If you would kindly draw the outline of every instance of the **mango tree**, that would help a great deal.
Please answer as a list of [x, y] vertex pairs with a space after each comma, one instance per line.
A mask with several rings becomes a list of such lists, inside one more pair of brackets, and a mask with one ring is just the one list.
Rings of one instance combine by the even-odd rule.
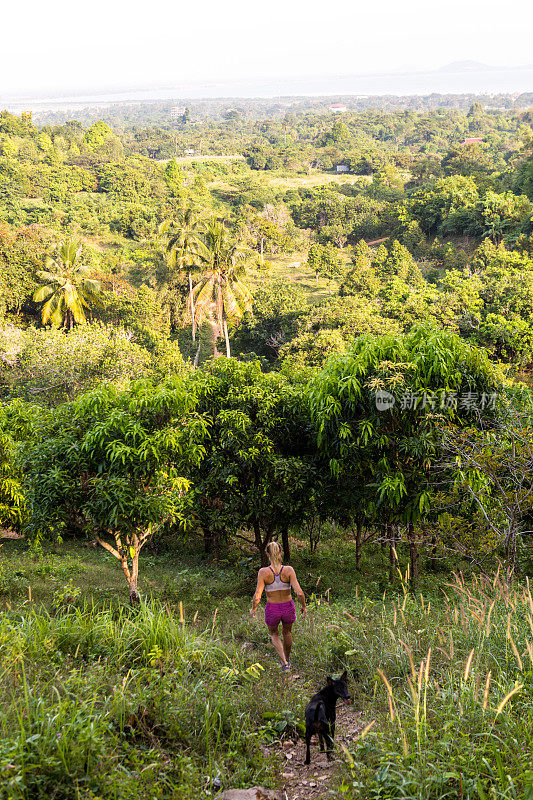
[[196, 399], [181, 378], [175, 377], [157, 386], [148, 381], [134, 381], [126, 391], [106, 384], [44, 417], [34, 445], [26, 451], [24, 464], [29, 490], [30, 526], [37, 537], [77, 525], [92, 535], [98, 543], [118, 560], [128, 583], [130, 602], [138, 602], [139, 553], [150, 538], [163, 524], [179, 522], [186, 527], [189, 521], [182, 501], [190, 485], [184, 472], [202, 461], [208, 422], [195, 411]]
[[0, 409], [0, 527], [6, 526], [10, 528], [19, 529], [25, 521], [26, 511], [26, 502], [23, 484], [23, 475], [21, 471], [18, 456], [20, 441], [23, 432], [18, 419], [17, 409], [22, 403], [15, 403], [10, 407]]
[[497, 394], [501, 382], [498, 373], [490, 363], [485, 352], [466, 343], [456, 335], [428, 326], [421, 326], [402, 336], [360, 336], [347, 353], [331, 357], [323, 371], [318, 375], [310, 389], [312, 412], [318, 428], [319, 445], [328, 456], [332, 473], [344, 482], [352, 480], [354, 501], [360, 511], [362, 503], [371, 511], [375, 522], [405, 525], [409, 545], [411, 582], [416, 585], [418, 578], [418, 545], [414, 525], [432, 509], [432, 467], [439, 455], [442, 432], [446, 426], [476, 425], [482, 414], [487, 421], [497, 413]]
[[316, 436], [311, 425], [308, 405], [303, 388], [293, 385], [279, 373], [262, 374], [258, 363], [242, 363], [221, 358], [206, 370], [195, 375], [195, 390], [198, 395], [198, 411], [208, 414], [212, 422], [205, 458], [189, 473], [194, 484], [195, 512], [206, 537], [207, 547], [218, 537], [242, 537], [245, 530], [251, 531], [263, 566], [268, 563], [266, 547], [276, 533], [282, 534], [286, 560], [290, 557], [287, 531], [290, 525], [300, 520], [306, 513], [317, 472], [316, 451]]

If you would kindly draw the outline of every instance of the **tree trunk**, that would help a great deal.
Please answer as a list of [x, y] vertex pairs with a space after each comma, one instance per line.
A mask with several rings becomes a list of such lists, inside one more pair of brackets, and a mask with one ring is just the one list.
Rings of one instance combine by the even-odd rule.
[[135, 555], [132, 560], [132, 569], [130, 570], [126, 553], [122, 552], [120, 559], [122, 569], [128, 583], [130, 604], [137, 604], [140, 600], [138, 589], [138, 558], [139, 556], [137, 548], [135, 548]]
[[412, 589], [417, 587], [419, 575], [419, 563], [418, 546], [415, 534], [414, 524], [411, 521], [408, 525], [408, 535], [409, 543], [411, 583]]
[[140, 598], [137, 587], [137, 577], [134, 581], [133, 578], [129, 583], [129, 599], [131, 606], [140, 602]]
[[282, 540], [284, 559], [285, 563], [290, 563], [290, 545], [288, 531], [288, 526], [284, 526], [282, 529]]
[[231, 357], [229, 338], [228, 333], [227, 322], [225, 319], [223, 322], [223, 327], [226, 346], [226, 353], [227, 359]]
[[212, 538], [211, 531], [206, 527], [203, 528], [204, 547], [204, 551], [207, 555], [211, 552], [212, 546]]
[[362, 539], [362, 525], [360, 521], [356, 521], [356, 567], [357, 571], [361, 572], [361, 561]]
[[190, 307], [192, 323], [192, 339], [195, 343], [196, 335], [196, 328], [195, 317], [194, 304], [193, 289], [191, 273], [189, 271], [188, 276], [189, 281], [190, 303]]
[[269, 560], [266, 548], [270, 541], [272, 533], [268, 532], [264, 540], [261, 534], [261, 530], [258, 522], [254, 520], [253, 525], [255, 543], [259, 551], [261, 560], [261, 566], [265, 567], [269, 565]]

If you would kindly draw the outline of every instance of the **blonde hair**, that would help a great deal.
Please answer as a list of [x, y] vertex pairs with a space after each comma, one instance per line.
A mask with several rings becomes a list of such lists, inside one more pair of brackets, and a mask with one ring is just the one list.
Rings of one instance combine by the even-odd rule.
[[275, 566], [281, 566], [282, 562], [282, 556], [280, 547], [278, 543], [272, 540], [267, 546], [267, 552], [271, 563]]

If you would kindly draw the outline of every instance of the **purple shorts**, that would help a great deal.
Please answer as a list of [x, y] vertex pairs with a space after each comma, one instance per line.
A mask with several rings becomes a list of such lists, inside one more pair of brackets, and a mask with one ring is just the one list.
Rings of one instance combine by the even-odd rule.
[[296, 616], [294, 601], [291, 601], [280, 603], [267, 602], [265, 610], [265, 622], [270, 629], [278, 626], [280, 622], [287, 623], [294, 623]]

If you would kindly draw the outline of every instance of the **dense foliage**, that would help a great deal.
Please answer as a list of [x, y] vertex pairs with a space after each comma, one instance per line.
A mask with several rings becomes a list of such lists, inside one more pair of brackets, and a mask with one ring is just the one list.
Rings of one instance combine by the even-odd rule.
[[[154, 105], [150, 125], [139, 126], [137, 116], [35, 124], [29, 114], [0, 113], [0, 529], [25, 537], [35, 557], [54, 547], [94, 545], [95, 574], [120, 598], [121, 569], [135, 610], [81, 607], [73, 581], [55, 594], [51, 612], [0, 614], [0, 682], [6, 680], [0, 725], [0, 797], [19, 798], [198, 797], [220, 772], [242, 783], [273, 774], [253, 743], [271, 735], [264, 724], [256, 735], [261, 694], [253, 689], [262, 669], [244, 653], [216, 636], [215, 623], [202, 635], [143, 598], [158, 544], [233, 565], [236, 597], [249, 591], [251, 553], [266, 564], [268, 543], [279, 537], [286, 561], [298, 559], [317, 613], [320, 639], [310, 633], [308, 669], [347, 666], [366, 706], [383, 723], [348, 750], [339, 788], [347, 797], [522, 797], [532, 781], [520, 760], [520, 716], [531, 721], [531, 596], [521, 585], [532, 572], [533, 470], [532, 396], [527, 384], [533, 364], [533, 164], [531, 111], [502, 96], [488, 108], [474, 98], [350, 103], [347, 113], [335, 115], [312, 100], [228, 110], [207, 101], [172, 117]], [[332, 608], [319, 595], [321, 553], [338, 560], [326, 574], [334, 595], [343, 593], [340, 563], [367, 581], [368, 599], [343, 595], [353, 606]], [[460, 577], [433, 613], [413, 592], [459, 566], [482, 578], [467, 587]], [[20, 601], [21, 574], [1, 569], [0, 593]], [[209, 595], [207, 570], [199, 570], [191, 603], [197, 615]], [[125, 770], [104, 766], [110, 749]], [[489, 744], [497, 733], [507, 746], [501, 751]], [[76, 558], [70, 573], [79, 580], [82, 559]], [[179, 602], [167, 586], [160, 599]], [[485, 575], [499, 569], [490, 589]]]

